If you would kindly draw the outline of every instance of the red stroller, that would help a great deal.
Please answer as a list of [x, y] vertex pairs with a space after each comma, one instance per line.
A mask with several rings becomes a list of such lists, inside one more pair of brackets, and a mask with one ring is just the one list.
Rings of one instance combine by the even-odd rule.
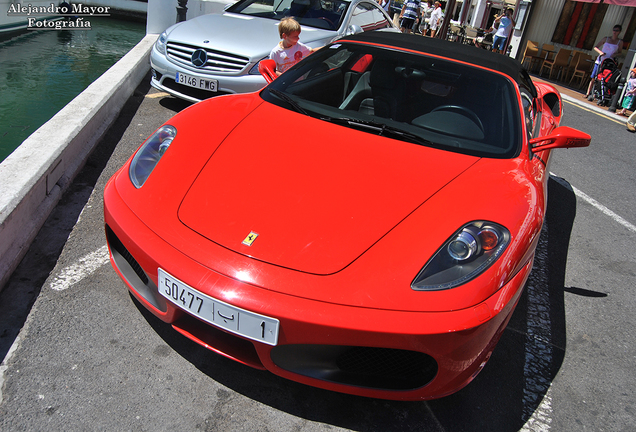
[[609, 106], [612, 98], [618, 87], [621, 76], [621, 72], [616, 62], [611, 58], [605, 58], [599, 67], [599, 71], [596, 77], [592, 92], [588, 98], [591, 101], [598, 98], [598, 106]]

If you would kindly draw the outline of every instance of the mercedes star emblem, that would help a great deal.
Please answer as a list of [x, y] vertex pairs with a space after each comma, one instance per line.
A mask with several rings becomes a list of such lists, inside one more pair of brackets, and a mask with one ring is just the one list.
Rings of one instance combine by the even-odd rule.
[[201, 49], [196, 49], [192, 55], [191, 60], [193, 65], [197, 67], [201, 67], [205, 65], [207, 61], [207, 54], [205, 50]]

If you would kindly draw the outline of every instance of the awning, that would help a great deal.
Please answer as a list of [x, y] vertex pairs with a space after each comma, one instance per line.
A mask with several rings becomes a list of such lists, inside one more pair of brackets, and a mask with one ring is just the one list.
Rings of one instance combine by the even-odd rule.
[[[636, 0], [604, 0], [603, 3], [605, 4], [609, 4], [621, 6], [636, 7]], [[582, 2], [597, 3], [601, 3], [601, 0], [573, 0], [576, 1]]]
[[622, 6], [636, 7], [636, 0], [604, 0], [603, 3], [606, 4], [611, 4], [615, 5]]

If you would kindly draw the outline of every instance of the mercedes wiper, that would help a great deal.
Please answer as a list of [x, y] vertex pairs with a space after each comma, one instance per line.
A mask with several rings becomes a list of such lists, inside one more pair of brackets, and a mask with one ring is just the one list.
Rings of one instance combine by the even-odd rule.
[[422, 145], [433, 146], [433, 142], [413, 133], [379, 122], [345, 117], [321, 117], [322, 120], [345, 126], [353, 127], [383, 136], [396, 138]]
[[296, 111], [305, 115], [308, 115], [307, 111], [300, 106], [297, 101], [287, 94], [277, 89], [268, 89], [269, 92], [274, 95], [283, 100], [293, 107]]

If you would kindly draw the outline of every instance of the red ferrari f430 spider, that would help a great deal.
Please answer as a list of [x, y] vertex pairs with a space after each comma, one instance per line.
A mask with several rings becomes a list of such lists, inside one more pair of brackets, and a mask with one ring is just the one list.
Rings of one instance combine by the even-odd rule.
[[183, 335], [226, 357], [298, 382], [335, 391], [384, 399], [417, 400], [436, 398], [456, 392], [470, 382], [485, 365], [514, 310], [530, 272], [546, 211], [548, 167], [553, 149], [589, 146], [590, 136], [568, 127], [559, 127], [562, 111], [561, 97], [553, 86], [533, 83], [518, 61], [464, 45], [399, 33], [369, 32], [340, 39], [312, 54], [256, 93], [215, 97], [188, 107], [159, 128], [109, 181], [104, 192], [105, 229], [112, 265], [142, 305]]

